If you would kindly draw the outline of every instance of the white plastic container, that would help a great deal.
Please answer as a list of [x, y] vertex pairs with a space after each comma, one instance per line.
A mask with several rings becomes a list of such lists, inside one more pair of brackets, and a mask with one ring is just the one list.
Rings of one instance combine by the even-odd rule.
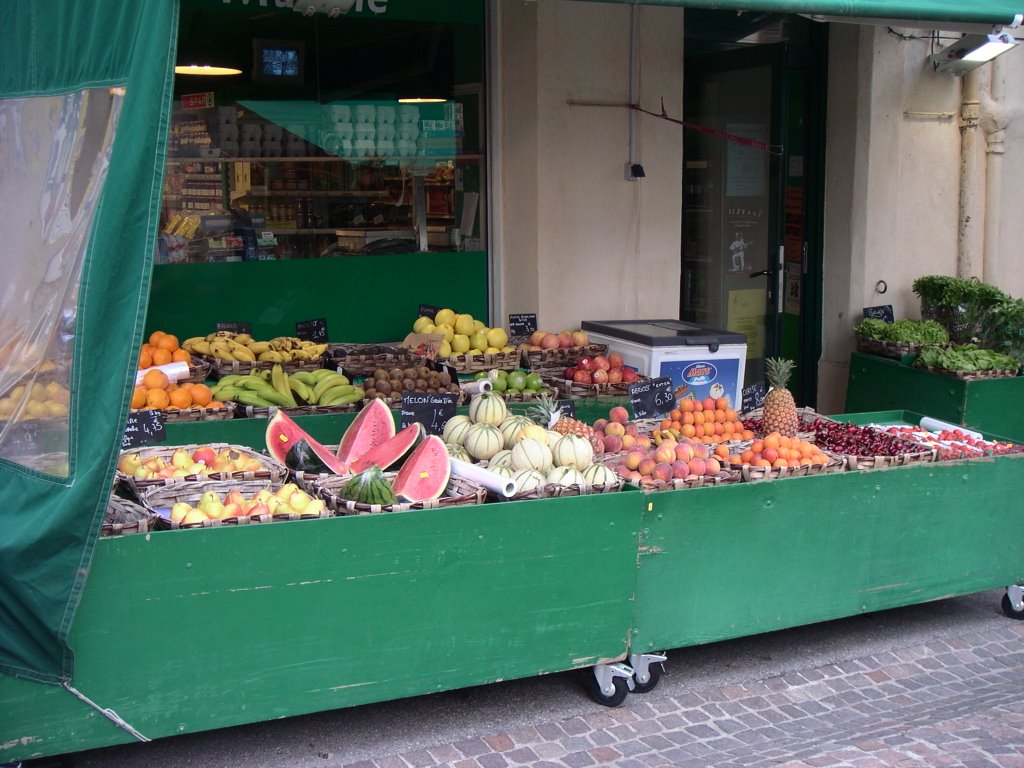
[[605, 321], [583, 321], [582, 326], [593, 343], [607, 344], [610, 352], [620, 352], [625, 364], [636, 369], [641, 374], [653, 377], [671, 376], [677, 400], [691, 397], [699, 399], [727, 397], [731, 407], [739, 408], [745, 372], [746, 338], [744, 334], [709, 328], [676, 320], [609, 320]]

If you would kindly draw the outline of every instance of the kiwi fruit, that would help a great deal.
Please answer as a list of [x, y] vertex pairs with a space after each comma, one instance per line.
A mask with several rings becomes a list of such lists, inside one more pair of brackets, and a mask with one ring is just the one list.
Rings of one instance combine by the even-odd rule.
[[372, 379], [384, 379], [388, 378], [388, 372], [383, 369], [378, 369], [373, 372]]
[[419, 376], [416, 368], [411, 367], [406, 369], [402, 373], [402, 378], [406, 378], [415, 380]]
[[407, 378], [402, 381], [402, 386], [404, 390], [410, 391], [415, 390], [416, 384], [415, 379]]
[[403, 375], [402, 369], [396, 367], [391, 369], [388, 374], [387, 378], [391, 378], [392, 379], [396, 378], [401, 379]]
[[451, 377], [449, 373], [443, 371], [438, 374], [439, 384], [444, 387], [449, 387], [452, 383]]
[[420, 378], [415, 381], [416, 387], [414, 388], [418, 391], [424, 391], [427, 387], [427, 383], [425, 379]]
[[418, 369], [418, 377], [422, 379], [426, 379], [431, 373], [431, 369], [426, 366], [420, 366]]
[[373, 387], [368, 387], [364, 389], [364, 399], [373, 399], [377, 397], [377, 390]]
[[382, 380], [377, 383], [376, 387], [376, 391], [384, 395], [389, 395], [392, 391], [392, 387], [390, 381], [386, 380]]

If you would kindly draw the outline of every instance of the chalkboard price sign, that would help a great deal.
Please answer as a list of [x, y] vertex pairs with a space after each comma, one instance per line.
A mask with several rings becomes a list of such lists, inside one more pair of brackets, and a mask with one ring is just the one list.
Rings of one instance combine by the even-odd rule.
[[401, 407], [401, 427], [404, 428], [416, 422], [421, 423], [429, 434], [441, 435], [445, 425], [450, 418], [455, 415], [457, 394], [453, 393], [408, 393], [403, 393]]
[[326, 320], [323, 318], [308, 320], [296, 322], [295, 326], [297, 338], [317, 343], [326, 343], [328, 339]]
[[575, 401], [567, 399], [558, 401], [559, 410], [565, 418], [573, 419], [576, 418], [576, 410]]
[[239, 334], [251, 334], [251, 324], [247, 323], [216, 322], [216, 331], [227, 331]]
[[892, 305], [881, 305], [879, 306], [867, 307], [863, 308], [863, 317], [866, 319], [872, 318], [882, 320], [887, 323], [894, 323], [894, 314]]
[[634, 419], [650, 418], [660, 416], [670, 412], [676, 405], [671, 378], [667, 376], [634, 383], [629, 385], [628, 392]]
[[157, 410], [139, 410], [130, 412], [128, 418], [122, 440], [121, 446], [122, 450], [166, 441], [166, 435], [164, 427], [165, 421], [165, 414]]
[[427, 316], [433, 319], [440, 310], [442, 308], [427, 304], [420, 304], [419, 307], [418, 316]]
[[758, 382], [742, 389], [742, 412], [748, 412], [762, 407], [766, 394], [766, 388], [764, 382]]
[[538, 330], [537, 323], [537, 315], [534, 313], [508, 314], [508, 329], [510, 338], [517, 338], [528, 337], [533, 333]]

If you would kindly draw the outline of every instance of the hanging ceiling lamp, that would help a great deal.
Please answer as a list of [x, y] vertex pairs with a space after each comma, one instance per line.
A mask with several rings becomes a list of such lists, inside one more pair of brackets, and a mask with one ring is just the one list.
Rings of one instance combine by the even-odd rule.
[[180, 43], [175, 74], [182, 75], [215, 76], [228, 76], [241, 74], [242, 70], [234, 66], [233, 62], [226, 56], [222, 46], [217, 44], [209, 32], [210, 24], [203, 11], [197, 11], [192, 17], [188, 36]]

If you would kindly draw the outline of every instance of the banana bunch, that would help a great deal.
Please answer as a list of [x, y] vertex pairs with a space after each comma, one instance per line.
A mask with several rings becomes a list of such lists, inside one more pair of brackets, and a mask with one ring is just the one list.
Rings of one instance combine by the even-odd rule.
[[238, 334], [228, 331], [218, 331], [207, 335], [188, 338], [180, 346], [191, 354], [199, 354], [229, 362], [233, 361], [283, 363], [298, 361], [315, 360], [322, 356], [327, 348], [327, 344], [318, 344], [293, 337], [277, 337], [268, 341], [257, 341], [249, 334]]
[[284, 408], [293, 408], [306, 405], [330, 406], [352, 404], [364, 399], [364, 390], [351, 384], [348, 378], [330, 369], [320, 369], [313, 371], [285, 372], [280, 364], [274, 364], [270, 369], [239, 375], [223, 376], [212, 389], [213, 395], [217, 400], [230, 400], [257, 407], [277, 406]]

